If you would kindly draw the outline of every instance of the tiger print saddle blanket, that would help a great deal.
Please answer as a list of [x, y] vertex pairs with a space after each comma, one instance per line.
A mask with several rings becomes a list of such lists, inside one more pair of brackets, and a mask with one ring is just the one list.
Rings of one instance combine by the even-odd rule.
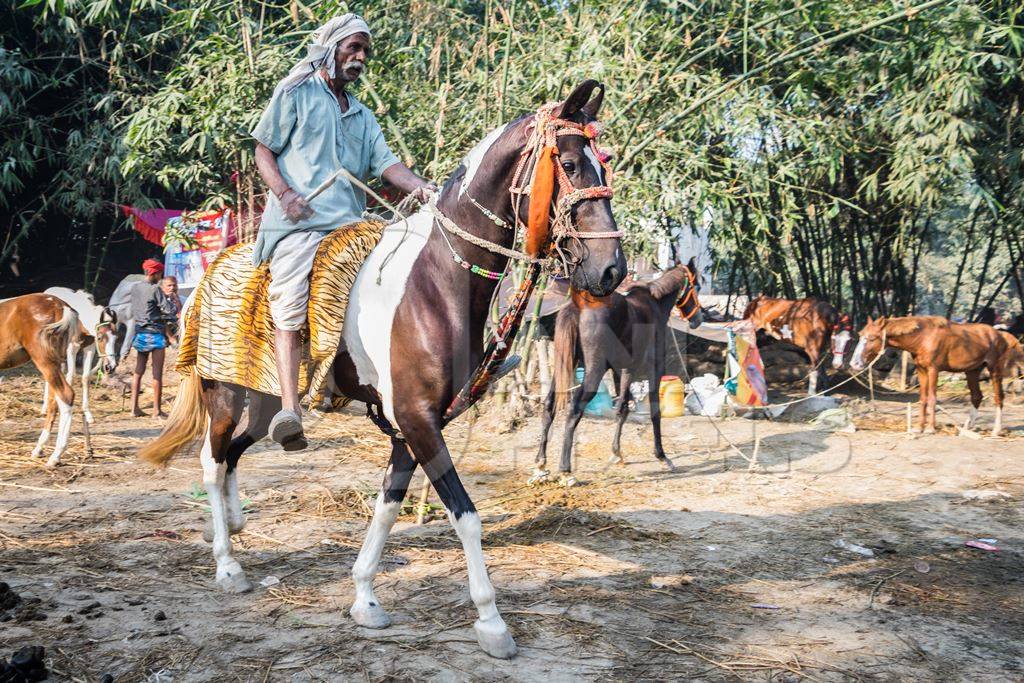
[[[253, 243], [228, 247], [211, 263], [194, 293], [192, 304], [186, 313], [177, 366], [179, 372], [188, 372], [194, 365], [201, 377], [236, 384], [267, 394], [280, 395], [274, 352], [274, 327], [269, 308], [268, 289], [270, 280], [269, 263], [252, 265]], [[303, 361], [300, 366], [299, 394], [308, 394], [312, 405], [318, 405], [323, 397], [325, 381], [340, 342], [349, 295], [361, 265], [380, 240], [385, 224], [375, 221], [365, 221], [348, 225], [331, 233], [319, 245], [311, 275], [308, 320], [308, 333], [304, 334]]]

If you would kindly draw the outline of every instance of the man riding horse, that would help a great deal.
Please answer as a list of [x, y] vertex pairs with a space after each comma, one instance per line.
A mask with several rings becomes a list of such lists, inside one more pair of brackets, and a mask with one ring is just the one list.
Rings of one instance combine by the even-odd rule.
[[408, 169], [390, 150], [374, 114], [346, 91], [362, 74], [371, 55], [371, 33], [366, 21], [352, 13], [329, 20], [315, 35], [306, 55], [280, 82], [252, 135], [258, 142], [255, 155], [259, 172], [270, 191], [262, 219], [253, 256], [255, 264], [270, 260], [269, 306], [275, 329], [275, 355], [283, 406], [271, 422], [270, 436], [286, 450], [299, 450], [306, 447], [301, 420], [298, 390], [301, 331], [306, 324], [310, 274], [318, 245], [331, 231], [361, 219], [366, 203], [365, 192], [341, 177], [310, 202], [305, 198], [342, 167], [359, 180], [373, 175], [424, 202], [437, 188]]

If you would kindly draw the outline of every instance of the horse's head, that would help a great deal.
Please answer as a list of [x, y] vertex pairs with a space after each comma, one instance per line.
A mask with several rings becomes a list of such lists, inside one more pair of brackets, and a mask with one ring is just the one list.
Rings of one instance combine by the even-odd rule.
[[866, 367], [875, 360], [885, 347], [887, 318], [881, 317], [873, 321], [869, 315], [866, 325], [858, 332], [859, 339], [849, 366], [854, 370], [859, 371]]
[[604, 96], [604, 86], [593, 80], [587, 80], [575, 89], [563, 102], [542, 107], [527, 125], [528, 139], [523, 159], [513, 179], [513, 193], [519, 195], [515, 210], [519, 216], [528, 215], [525, 251], [536, 256], [552, 253], [566, 264], [572, 287], [599, 297], [610, 295], [626, 275], [626, 263], [620, 241], [621, 236], [611, 211], [611, 198], [609, 154], [597, 148], [595, 141], [602, 130], [597, 118]]
[[848, 314], [842, 314], [838, 321], [834, 326], [832, 332], [832, 340], [831, 344], [833, 357], [832, 367], [837, 370], [841, 369], [844, 364], [845, 355], [849, 342], [853, 338], [852, 322]]
[[694, 257], [687, 265], [681, 267], [686, 279], [674, 305], [683, 319], [688, 321], [691, 329], [696, 328], [703, 323], [703, 313], [698, 297], [700, 287], [698, 274]]
[[102, 360], [105, 372], [112, 373], [116, 369], [118, 361], [117, 354], [117, 315], [111, 308], [107, 307], [101, 312], [94, 336], [99, 356]]

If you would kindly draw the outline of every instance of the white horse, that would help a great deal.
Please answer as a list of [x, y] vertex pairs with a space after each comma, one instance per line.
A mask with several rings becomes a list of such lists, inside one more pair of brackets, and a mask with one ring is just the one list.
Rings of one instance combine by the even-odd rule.
[[[89, 385], [92, 374], [99, 368], [100, 363], [93, 364], [97, 353], [106, 372], [113, 372], [116, 368], [118, 359], [116, 334], [117, 314], [109, 308], [95, 304], [93, 296], [84, 290], [73, 290], [62, 287], [50, 287], [43, 293], [56, 297], [72, 308], [77, 314], [82, 334], [72, 338], [67, 347], [66, 364], [66, 379], [69, 384], [73, 382], [79, 350], [83, 352], [82, 369], [82, 403], [84, 418], [89, 425], [94, 421], [89, 406]], [[44, 385], [42, 410], [45, 415], [49, 397], [49, 383]], [[90, 338], [94, 341], [88, 344]]]

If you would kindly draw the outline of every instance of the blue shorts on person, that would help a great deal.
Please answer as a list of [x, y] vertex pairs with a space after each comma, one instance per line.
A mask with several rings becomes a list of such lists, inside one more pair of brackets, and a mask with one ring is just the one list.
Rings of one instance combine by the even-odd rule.
[[161, 350], [166, 348], [166, 339], [165, 335], [159, 332], [137, 332], [132, 346], [137, 352], [146, 353], [156, 350]]

